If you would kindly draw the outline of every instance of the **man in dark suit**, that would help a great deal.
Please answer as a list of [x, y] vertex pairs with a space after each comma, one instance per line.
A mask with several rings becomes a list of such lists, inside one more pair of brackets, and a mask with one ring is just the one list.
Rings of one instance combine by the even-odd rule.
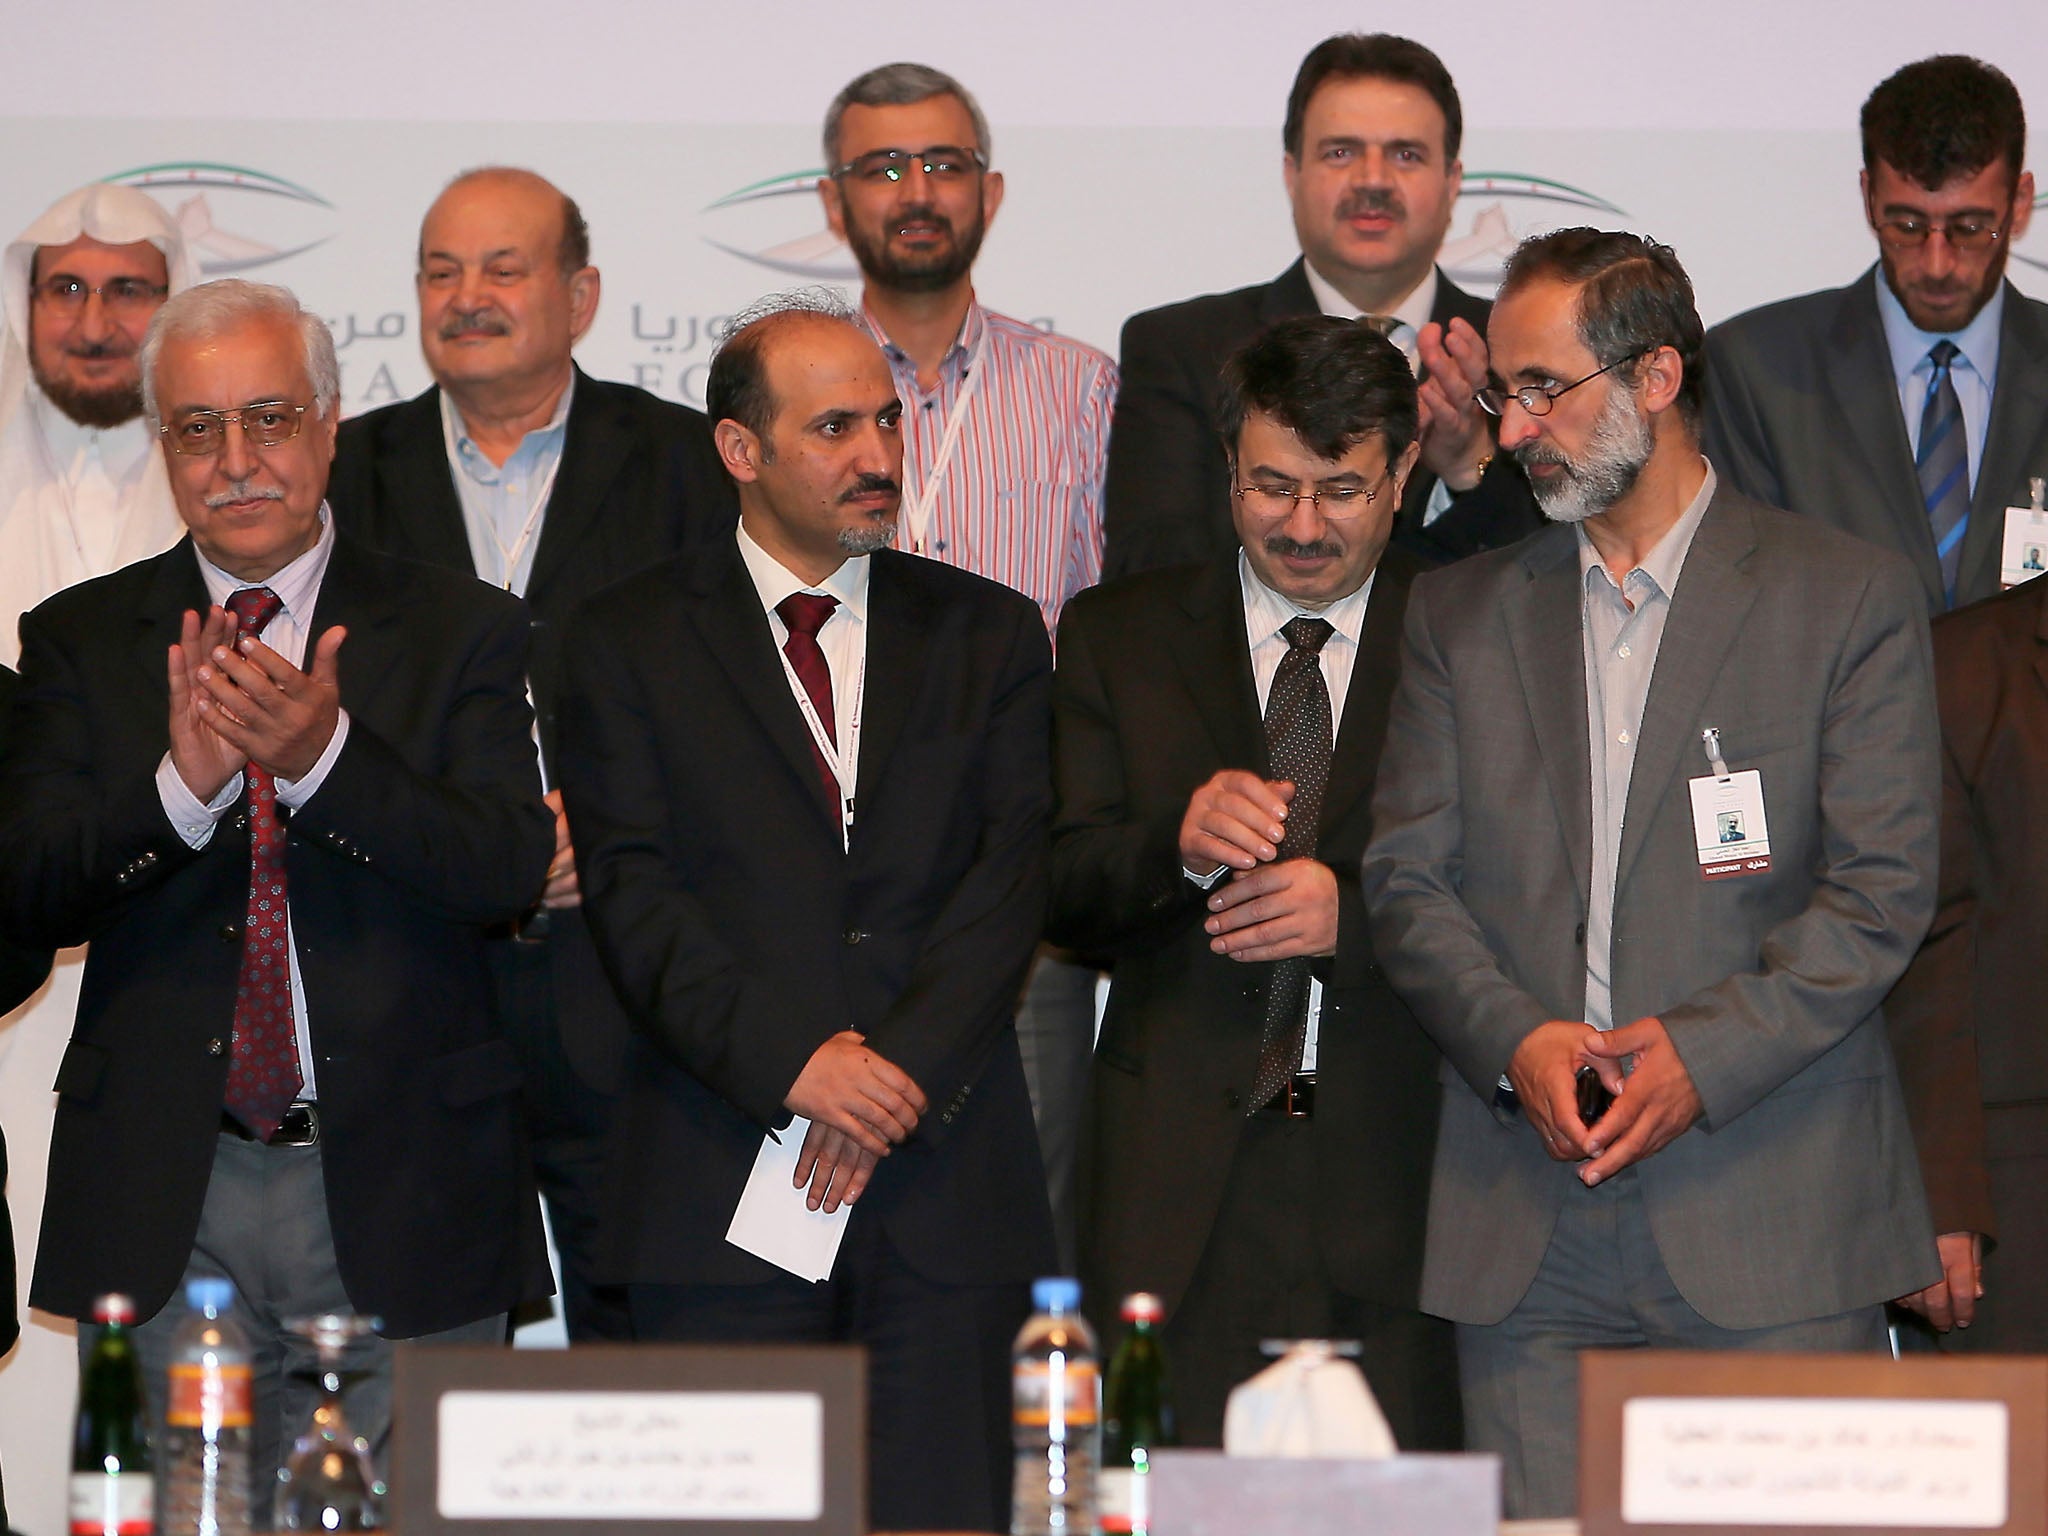
[[[800, 305], [737, 326], [713, 360], [707, 391], [720, 457], [740, 489], [738, 532], [633, 578], [584, 610], [568, 646], [561, 764], [593, 933], [636, 1023], [602, 1245], [609, 1278], [625, 1282], [637, 1336], [673, 1340], [859, 1341], [869, 1349], [872, 1525], [878, 1529], [1006, 1529], [1010, 1472], [1008, 1344], [1028, 1311], [1028, 1281], [1053, 1261], [1049, 1209], [1011, 1013], [1044, 919], [1050, 652], [1033, 602], [982, 577], [887, 549], [899, 505], [900, 405], [884, 355], [850, 314]], [[779, 1188], [783, 1208], [853, 1209], [827, 1282], [783, 1271], [725, 1236], [766, 1134], [801, 1138], [793, 1188]]]
[[1400, 352], [1376, 332], [1320, 315], [1280, 322], [1245, 348], [1226, 368], [1224, 421], [1241, 554], [1125, 579], [1077, 596], [1062, 622], [1055, 696], [1057, 810], [1051, 928], [1056, 938], [1114, 954], [1115, 976], [1098, 1055], [1085, 1265], [1100, 1304], [1137, 1288], [1161, 1294], [1183, 1443], [1219, 1445], [1229, 1389], [1260, 1369], [1263, 1338], [1331, 1335], [1361, 1340], [1364, 1370], [1404, 1448], [1458, 1449], [1459, 1419], [1450, 1328], [1416, 1308], [1435, 1119], [1436, 1051], [1379, 973], [1354, 872], [1370, 832], [1370, 796], [1393, 684], [1406, 589], [1421, 562], [1386, 545], [1416, 454], [1416, 384]]
[[1943, 1278], [1904, 1302], [1934, 1325], [1945, 1349], [2003, 1353], [2048, 1353], [2048, 1214], [2040, 1195], [2048, 1154], [2048, 1017], [2037, 975], [2048, 946], [2048, 832], [2038, 812], [2043, 774], [2048, 771], [2048, 582], [2038, 580], [1936, 621], [1933, 632], [1935, 678], [1942, 737], [1943, 799], [1939, 901], [1928, 937], [1885, 1005], [1943, 1260]]
[[1421, 455], [1395, 522], [1393, 543], [1435, 563], [1511, 542], [1542, 524], [1520, 471], [1496, 452], [1490, 425], [1471, 397], [1485, 383], [1487, 302], [1458, 290], [1435, 263], [1460, 190], [1462, 111], [1454, 83], [1434, 52], [1403, 37], [1345, 34], [1325, 40], [1304, 59], [1290, 94], [1284, 131], [1284, 174], [1302, 257], [1275, 281], [1134, 315], [1124, 327], [1120, 352], [1123, 380], [1115, 411], [1107, 472], [1104, 577], [1189, 561], [1225, 557], [1236, 547], [1224, 450], [1213, 428], [1221, 366], [1238, 348], [1278, 319], [1322, 313], [1358, 319], [1391, 336], [1421, 377]]
[[1862, 200], [1878, 244], [1879, 264], [1848, 286], [1771, 304], [1725, 322], [1708, 335], [1705, 453], [1734, 486], [1770, 504], [1811, 515], [1908, 557], [1919, 573], [1930, 613], [1999, 592], [2007, 507], [2029, 507], [2029, 479], [2048, 474], [2048, 306], [2022, 296], [2004, 277], [2008, 256], [2029, 226], [2035, 181], [2023, 168], [2025, 125], [2021, 99], [2004, 73], [1973, 58], [1938, 56], [1906, 66], [1876, 88], [1862, 109]]
[[[493, 1021], [481, 931], [519, 908], [541, 877], [552, 842], [532, 763], [522, 606], [485, 586], [337, 540], [322, 501], [338, 415], [338, 372], [326, 327], [279, 288], [224, 281], [179, 294], [159, 312], [144, 346], [145, 391], [188, 538], [162, 555], [60, 593], [23, 618], [23, 683], [0, 773], [0, 926], [27, 944], [90, 944], [76, 1028], [55, 1083], [59, 1101], [31, 1303], [79, 1319], [103, 1291], [135, 1298], [145, 1378], [159, 1409], [181, 1278], [227, 1275], [256, 1356], [251, 1489], [266, 1510], [281, 1453], [314, 1401], [311, 1349], [283, 1320], [332, 1310], [378, 1316], [386, 1337], [501, 1340], [507, 1309], [546, 1288], [537, 1203], [526, 1165], [516, 1060]], [[390, 1344], [373, 1336], [352, 1352], [348, 1416], [381, 1455], [388, 1428]]]
[[[545, 774], [557, 758], [561, 630], [576, 607], [596, 592], [712, 533], [728, 537], [735, 510], [702, 413], [630, 386], [588, 378], [570, 355], [597, 312], [600, 282], [584, 220], [574, 201], [532, 172], [498, 168], [464, 173], [440, 195], [422, 222], [417, 280], [422, 347], [437, 386], [418, 397], [342, 424], [329, 497], [345, 531], [386, 550], [475, 575], [525, 597], [534, 635], [529, 666]], [[562, 1265], [562, 1311], [572, 1340], [628, 1338], [623, 1297], [591, 1280], [604, 1130], [616, 1103], [628, 1026], [581, 919], [572, 839], [551, 781], [550, 802], [557, 814], [557, 857], [527, 916], [497, 933], [490, 950], [502, 1024], [522, 1056], [536, 1164]]]

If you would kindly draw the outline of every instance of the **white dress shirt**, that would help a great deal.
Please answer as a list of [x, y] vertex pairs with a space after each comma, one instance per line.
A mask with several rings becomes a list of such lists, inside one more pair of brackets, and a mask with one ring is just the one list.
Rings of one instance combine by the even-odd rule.
[[[234, 591], [262, 585], [278, 596], [282, 605], [260, 636], [263, 643], [295, 666], [304, 667], [309, 627], [334, 542], [334, 526], [324, 502], [320, 510], [321, 532], [315, 546], [262, 582], [241, 581], [194, 552], [211, 602], [221, 606]], [[156, 781], [164, 811], [179, 836], [194, 850], [207, 846], [219, 821], [242, 794], [244, 775], [233, 775], [210, 802], [201, 802], [180, 777], [167, 751], [157, 768]], [[304, 987], [287, 894], [287, 925], [290, 997], [303, 1085], [300, 1098], [317, 1097]], [[277, 805], [289, 812], [311, 800], [337, 761], [350, 729], [349, 715], [342, 709], [327, 747], [308, 773], [297, 781], [275, 779]]]

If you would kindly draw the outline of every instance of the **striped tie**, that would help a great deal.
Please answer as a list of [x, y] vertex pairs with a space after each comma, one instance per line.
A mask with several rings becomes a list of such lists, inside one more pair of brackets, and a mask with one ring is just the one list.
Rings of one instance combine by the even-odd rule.
[[1942, 574], [1946, 606], [1954, 607], [1962, 546], [1968, 521], [1970, 498], [1967, 443], [1959, 399], [1952, 379], [1951, 366], [1960, 351], [1951, 341], [1941, 340], [1932, 347], [1927, 357], [1933, 368], [1921, 419], [1916, 460], [1916, 477], [1931, 526]]

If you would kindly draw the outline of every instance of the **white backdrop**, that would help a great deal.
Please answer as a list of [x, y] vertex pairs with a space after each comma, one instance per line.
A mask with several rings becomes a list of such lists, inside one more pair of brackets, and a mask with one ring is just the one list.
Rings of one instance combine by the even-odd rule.
[[[906, 6], [890, 12], [785, 0], [496, 0], [489, 8], [370, 0], [303, 8], [101, 4], [8, 6], [9, 83], [0, 108], [0, 241], [79, 182], [110, 177], [146, 184], [184, 221], [211, 269], [287, 283], [336, 323], [350, 411], [413, 394], [427, 383], [414, 332], [411, 267], [418, 218], [440, 185], [460, 168], [493, 161], [533, 166], [576, 195], [589, 217], [605, 300], [580, 358], [589, 370], [695, 403], [721, 317], [774, 287], [850, 276], [808, 189], [820, 166], [816, 124], [835, 89], [867, 66], [906, 56], [953, 71], [981, 96], [1009, 196], [977, 271], [984, 300], [1114, 351], [1121, 321], [1135, 309], [1274, 276], [1295, 254], [1279, 177], [1279, 119], [1299, 56], [1324, 34], [1348, 28], [1409, 30], [1445, 57], [1465, 99], [1467, 188], [1447, 251], [1459, 280], [1484, 290], [1503, 248], [1531, 230], [1581, 222], [1638, 229], [1674, 244], [1693, 275], [1709, 322], [1766, 300], [1848, 281], [1873, 255], [1856, 192], [1856, 110], [1872, 85], [1903, 62], [1937, 51], [1970, 51], [2000, 64], [2048, 117], [2048, 6], [2039, 1], [1731, 0], [1677, 7], [1625, 0], [1473, 0], [1428, 11], [1308, 0], [1264, 8], [1211, 0], [1042, 0], [1030, 6]], [[0, 1441], [14, 1522], [31, 1536], [58, 1536], [72, 1375], [68, 1341], [39, 1323], [0, 1370]], [[17, 1226], [30, 1246], [47, 1110], [12, 1119]], [[2048, 297], [2048, 219], [2012, 265], [2021, 287]]]

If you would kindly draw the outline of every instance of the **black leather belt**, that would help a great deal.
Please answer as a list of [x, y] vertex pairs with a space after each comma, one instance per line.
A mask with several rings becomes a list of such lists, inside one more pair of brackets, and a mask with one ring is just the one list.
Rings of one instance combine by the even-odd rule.
[[[283, 1112], [277, 1131], [265, 1141], [265, 1145], [302, 1147], [317, 1144], [320, 1139], [320, 1120], [318, 1106], [313, 1101], [293, 1101]], [[234, 1135], [245, 1141], [257, 1141], [259, 1137], [224, 1110], [221, 1117], [221, 1132]]]
[[1258, 1118], [1297, 1120], [1312, 1118], [1317, 1080], [1317, 1073], [1310, 1071], [1294, 1073], [1269, 1102], [1254, 1112]]

